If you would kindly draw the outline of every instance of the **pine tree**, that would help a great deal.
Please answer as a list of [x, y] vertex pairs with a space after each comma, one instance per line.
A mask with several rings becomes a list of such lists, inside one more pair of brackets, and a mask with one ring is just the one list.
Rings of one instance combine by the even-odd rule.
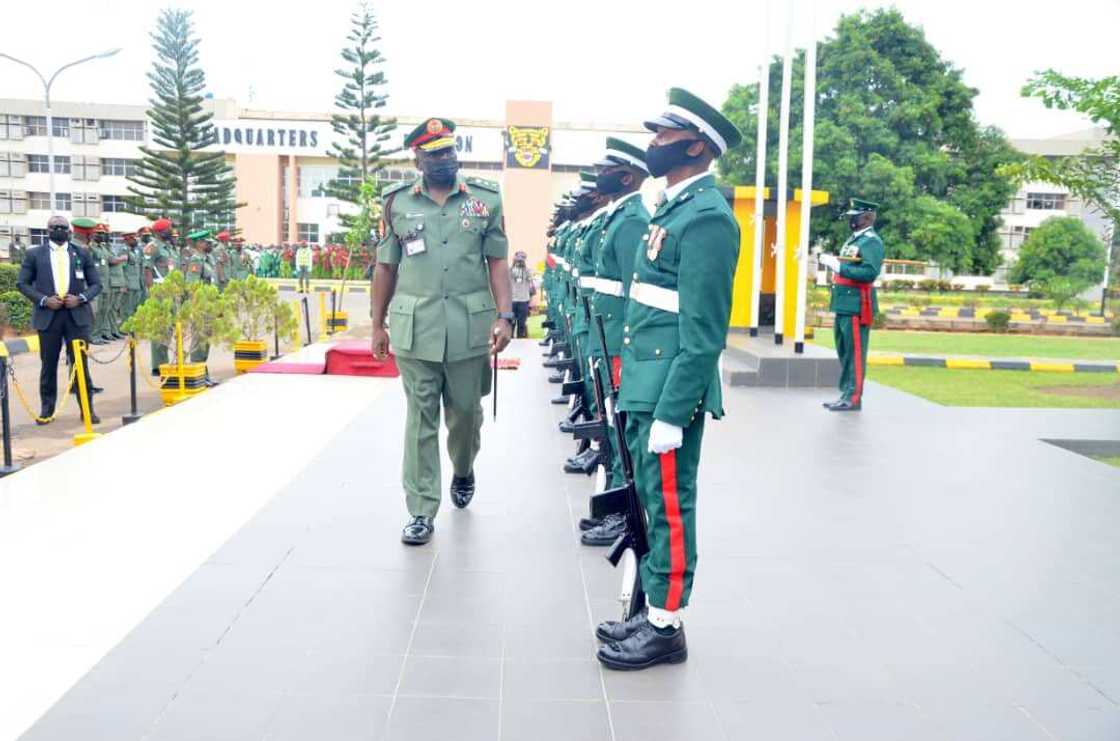
[[[336, 70], [336, 74], [347, 81], [335, 99], [336, 107], [344, 112], [332, 115], [331, 126], [340, 139], [331, 145], [328, 155], [339, 162], [339, 176], [326, 187], [327, 195], [349, 203], [361, 205], [361, 183], [372, 182], [376, 196], [380, 194], [380, 186], [375, 175], [383, 166], [385, 157], [391, 152], [382, 147], [396, 127], [395, 119], [379, 116], [376, 111], [386, 105], [388, 95], [383, 92], [386, 80], [383, 72], [376, 70], [385, 61], [376, 45], [381, 39], [375, 17], [364, 0], [351, 18], [352, 29], [346, 38], [350, 45], [342, 49], [341, 55], [351, 68]], [[347, 229], [353, 226], [356, 215], [340, 213], [340, 220]]]
[[155, 32], [151, 34], [156, 55], [155, 66], [147, 75], [152, 87], [148, 115], [154, 146], [143, 146], [136, 173], [128, 177], [131, 196], [127, 199], [130, 211], [153, 218], [164, 216], [171, 218], [182, 236], [195, 227], [229, 228], [234, 225], [234, 210], [241, 205], [235, 202], [235, 178], [223, 152], [208, 149], [216, 141], [211, 112], [202, 110], [205, 75], [199, 67], [198, 38], [193, 34], [192, 11], [165, 9], [160, 14]]

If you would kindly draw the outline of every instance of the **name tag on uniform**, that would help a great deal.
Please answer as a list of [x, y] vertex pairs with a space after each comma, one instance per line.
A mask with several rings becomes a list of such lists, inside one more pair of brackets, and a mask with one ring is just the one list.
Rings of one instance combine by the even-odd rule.
[[422, 237], [416, 236], [405, 241], [404, 244], [405, 254], [408, 256], [414, 256], [425, 252], [426, 250], [425, 244]]

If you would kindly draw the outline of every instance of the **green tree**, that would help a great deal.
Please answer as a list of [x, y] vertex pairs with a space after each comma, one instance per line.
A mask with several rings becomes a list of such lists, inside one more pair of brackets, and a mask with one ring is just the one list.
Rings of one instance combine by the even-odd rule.
[[148, 75], [152, 90], [148, 115], [154, 146], [141, 146], [142, 157], [134, 175], [128, 176], [130, 196], [126, 199], [130, 211], [152, 218], [167, 216], [174, 221], [181, 235], [198, 226], [229, 228], [234, 225], [235, 199], [235, 178], [223, 152], [212, 150], [215, 138], [211, 112], [203, 111], [205, 76], [199, 65], [198, 38], [194, 35], [191, 11], [167, 9], [161, 12], [152, 39], [157, 61]]
[[[952, 210], [969, 222], [968, 239], [951, 252], [951, 267], [957, 272], [990, 273], [1000, 265], [998, 236], [999, 214], [1015, 191], [1009, 179], [994, 172], [998, 166], [1019, 159], [1000, 130], [978, 126], [973, 114], [973, 99], [978, 92], [964, 84], [961, 71], [943, 59], [919, 28], [908, 24], [896, 9], [843, 15], [833, 33], [819, 47], [813, 187], [829, 191], [835, 205], [844, 206], [848, 196], [860, 196], [883, 204], [876, 229], [883, 235], [890, 257], [945, 260], [947, 251], [934, 252], [941, 239], [913, 240], [914, 229], [923, 216], [934, 213], [927, 197], [943, 204], [934, 215], [946, 218]], [[719, 160], [723, 180], [735, 183], [753, 183], [758, 97], [758, 84], [734, 86], [722, 109], [744, 133], [744, 142]], [[795, 59], [792, 91], [790, 167], [790, 187], [800, 186], [804, 53]], [[768, 118], [767, 182], [776, 183], [781, 61], [775, 57], [769, 69], [771, 96]], [[813, 238], [836, 246], [849, 236], [843, 220], [817, 217], [813, 225]], [[960, 218], [953, 217], [952, 232], [963, 238]]]
[[[397, 126], [394, 119], [381, 116], [375, 112], [386, 105], [389, 96], [384, 91], [387, 79], [379, 68], [385, 61], [376, 45], [380, 40], [376, 19], [364, 0], [351, 18], [351, 30], [347, 37], [348, 45], [341, 50], [342, 59], [351, 67], [336, 70], [336, 74], [346, 80], [341, 91], [335, 98], [336, 107], [344, 112], [332, 115], [331, 126], [341, 140], [332, 143], [328, 155], [339, 162], [339, 176], [325, 188], [329, 196], [354, 204], [361, 205], [361, 184], [373, 181], [377, 196], [381, 189], [374, 176], [382, 168], [384, 157], [392, 153], [383, 146]], [[349, 230], [356, 217], [351, 214], [340, 214], [340, 222]]]
[[1105, 268], [1105, 248], [1098, 238], [1077, 217], [1052, 217], [1033, 230], [1020, 248], [1017, 263], [1013, 266], [1009, 282], [1017, 284], [1034, 283], [1043, 284], [1055, 278], [1068, 278], [1081, 288], [1078, 292], [1101, 282]]

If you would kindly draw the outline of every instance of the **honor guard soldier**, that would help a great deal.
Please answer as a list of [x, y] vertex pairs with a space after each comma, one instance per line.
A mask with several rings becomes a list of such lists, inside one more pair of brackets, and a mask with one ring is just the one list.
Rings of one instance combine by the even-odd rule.
[[667, 177], [667, 186], [641, 240], [630, 285], [622, 341], [622, 381], [618, 409], [627, 413], [627, 439], [633, 460], [636, 487], [646, 514], [649, 551], [640, 561], [639, 572], [648, 607], [626, 621], [601, 623], [596, 633], [603, 642], [597, 657], [610, 669], [641, 669], [661, 663], [680, 663], [688, 657], [680, 611], [688, 605], [696, 563], [696, 484], [705, 416], [723, 417], [718, 361], [725, 344], [730, 316], [733, 278], [739, 250], [739, 229], [733, 213], [709, 171], [712, 161], [740, 142], [741, 134], [719, 111], [681, 88], [669, 91], [669, 109], [645, 126], [656, 134], [644, 158], [652, 177]]
[[[150, 291], [153, 286], [162, 282], [178, 262], [178, 256], [172, 240], [172, 231], [173, 225], [170, 219], [161, 218], [154, 221], [151, 226], [152, 237], [144, 246], [145, 261], [144, 266], [144, 279], [146, 290]], [[159, 377], [159, 365], [169, 363], [169, 350], [166, 345], [150, 342], [151, 375]]]
[[111, 243], [110, 227], [106, 224], [98, 224], [98, 230], [103, 236], [104, 245], [107, 251], [108, 275], [106, 295], [111, 301], [106, 313], [105, 337], [110, 340], [123, 339], [125, 335], [121, 332], [120, 328], [128, 296], [127, 278], [125, 266], [128, 260], [127, 250]]
[[[210, 230], [202, 229], [187, 234], [191, 243], [192, 253], [186, 262], [185, 279], [188, 284], [199, 283], [206, 285], [213, 285], [215, 281], [214, 261], [209, 252], [209, 244]], [[190, 362], [195, 363], [207, 363], [211, 345], [204, 342], [196, 342], [192, 337], [192, 346], [190, 350]], [[219, 384], [210, 378], [207, 370], [205, 381], [206, 386], [215, 386]]]
[[119, 285], [113, 287], [109, 276], [111, 252], [109, 244], [109, 226], [103, 223], [95, 223], [92, 230], [90, 247], [95, 265], [103, 281], [104, 289], [97, 301], [97, 305], [94, 309], [94, 326], [91, 332], [91, 345], [105, 345], [114, 339], [111, 335], [112, 314], [117, 300], [115, 294], [119, 289]]
[[244, 280], [252, 274], [252, 264], [251, 259], [244, 249], [242, 238], [234, 238], [231, 242], [231, 249], [229, 262], [228, 277], [232, 280]]
[[393, 348], [407, 400], [402, 481], [410, 517], [401, 535], [404, 544], [425, 544], [432, 538], [435, 517], [441, 502], [439, 428], [441, 400], [446, 418], [448, 451], [454, 468], [449, 492], [456, 507], [467, 507], [475, 492], [474, 462], [480, 447], [483, 413], [480, 399], [491, 391], [490, 355], [501, 351], [509, 342], [513, 317], [502, 202], [497, 184], [460, 175], [453, 134], [456, 124], [446, 119], [428, 118], [406, 136], [405, 145], [414, 151], [421, 177], [392, 186], [383, 193], [381, 236], [374, 273], [371, 309], [373, 325], [372, 352], [383, 360]]
[[[621, 139], [608, 137], [606, 158], [597, 163], [597, 189], [612, 198], [603, 228], [604, 232], [596, 258], [593, 305], [594, 313], [602, 317], [608, 357], [606, 361], [616, 387], [621, 382], [621, 353], [627, 296], [641, 239], [648, 227], [650, 215], [638, 192], [649, 173], [645, 161], [645, 151]], [[581, 521], [581, 528], [587, 528], [580, 538], [584, 545], [610, 546], [625, 528], [625, 519], [619, 515], [610, 515], [601, 523], [588, 519]], [[624, 480], [620, 455], [613, 455], [609, 487], [623, 486]], [[598, 357], [599, 350], [596, 337], [592, 347]]]
[[833, 270], [830, 309], [834, 314], [834, 331], [835, 345], [841, 366], [839, 385], [841, 396], [836, 401], [823, 404], [829, 411], [844, 412], [861, 411], [870, 332], [878, 307], [877, 297], [874, 284], [880, 273], [885, 254], [884, 243], [873, 227], [877, 216], [878, 204], [852, 197], [846, 215], [853, 233], [841, 248], [839, 255], [824, 254], [819, 257], [819, 263]]
[[231, 238], [228, 231], [219, 231], [215, 237], [217, 244], [211, 244], [211, 253], [214, 263], [214, 283], [222, 291], [231, 279], [232, 267], [232, 248], [230, 242]]
[[130, 318], [142, 300], [142, 268], [143, 257], [136, 232], [126, 232], [121, 235], [125, 246], [124, 255], [126, 259], [124, 266], [126, 289], [125, 301], [120, 316], [122, 322]]

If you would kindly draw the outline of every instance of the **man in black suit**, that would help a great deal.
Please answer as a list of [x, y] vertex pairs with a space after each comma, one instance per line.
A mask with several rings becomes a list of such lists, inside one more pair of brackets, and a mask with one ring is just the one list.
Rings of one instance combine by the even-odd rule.
[[[41, 418], [50, 418], [54, 413], [57, 395], [57, 366], [61, 349], [75, 339], [88, 341], [94, 315], [88, 302], [101, 293], [102, 285], [91, 255], [70, 242], [70, 225], [64, 217], [55, 215], [48, 220], [48, 244], [30, 248], [25, 255], [18, 278], [18, 289], [33, 303], [32, 325], [39, 334], [41, 367], [40, 378]], [[87, 390], [92, 388], [87, 365], [84, 364]], [[92, 396], [90, 402], [90, 416], [93, 423], [100, 421], [93, 412]]]

